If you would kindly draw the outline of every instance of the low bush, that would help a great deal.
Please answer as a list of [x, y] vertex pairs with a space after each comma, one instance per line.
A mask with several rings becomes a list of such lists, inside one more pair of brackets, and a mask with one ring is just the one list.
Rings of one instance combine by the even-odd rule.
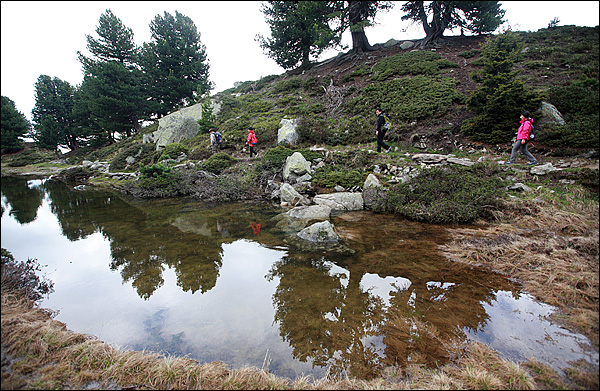
[[317, 170], [314, 175], [312, 181], [315, 185], [328, 188], [334, 187], [337, 185], [341, 186], [347, 189], [357, 186], [362, 186], [366, 177], [365, 171], [360, 169], [346, 170], [339, 170], [329, 167], [327, 168]]
[[172, 143], [165, 146], [162, 150], [159, 160], [172, 159], [176, 159], [182, 153], [189, 154], [189, 149], [181, 143]]
[[213, 155], [201, 164], [201, 169], [205, 170], [214, 174], [219, 174], [228, 168], [238, 160], [228, 154], [223, 152], [220, 152]]
[[44, 276], [40, 277], [35, 273], [41, 270], [39, 263], [36, 259], [29, 259], [26, 261], [16, 261], [13, 256], [8, 250], [1, 248], [0, 258], [1, 260], [1, 282], [2, 290], [5, 290], [17, 293], [35, 302], [54, 291], [54, 283]]
[[478, 163], [471, 167], [453, 166], [442, 168], [433, 168], [424, 170], [409, 183], [400, 184], [390, 189], [387, 198], [373, 208], [380, 212], [393, 212], [414, 221], [440, 224], [469, 223], [481, 218], [491, 218], [491, 210], [501, 207], [502, 182], [497, 174], [499, 166], [485, 163]]

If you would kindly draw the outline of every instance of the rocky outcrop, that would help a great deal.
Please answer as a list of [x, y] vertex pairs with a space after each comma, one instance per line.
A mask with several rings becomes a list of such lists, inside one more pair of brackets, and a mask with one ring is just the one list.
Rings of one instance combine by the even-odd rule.
[[[183, 108], [158, 120], [159, 124], [158, 130], [150, 134], [143, 135], [143, 143], [155, 143], [157, 151], [169, 144], [179, 142], [185, 139], [194, 137], [198, 134], [199, 130], [198, 120], [202, 118], [202, 103], [198, 103], [189, 107]], [[211, 104], [214, 114], [218, 113], [220, 106], [216, 101], [211, 100]]]
[[280, 127], [278, 131], [278, 135], [277, 142], [278, 144], [283, 143], [294, 144], [298, 141], [299, 136], [297, 132], [297, 127], [299, 123], [299, 119], [282, 119], [280, 122]]

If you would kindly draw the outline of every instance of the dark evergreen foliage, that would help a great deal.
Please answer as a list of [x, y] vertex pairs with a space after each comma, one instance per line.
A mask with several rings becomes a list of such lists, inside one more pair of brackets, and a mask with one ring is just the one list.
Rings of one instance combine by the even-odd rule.
[[23, 142], [20, 138], [25, 137], [29, 133], [31, 126], [25, 115], [18, 111], [14, 102], [9, 98], [5, 96], [1, 96], [1, 147], [2, 153], [11, 153], [21, 150], [24, 146]]

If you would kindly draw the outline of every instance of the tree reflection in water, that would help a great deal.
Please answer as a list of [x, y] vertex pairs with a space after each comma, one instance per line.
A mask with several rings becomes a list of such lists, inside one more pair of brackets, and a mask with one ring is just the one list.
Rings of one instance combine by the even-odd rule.
[[[380, 376], [383, 368], [389, 365], [405, 366], [411, 363], [434, 365], [448, 360], [452, 346], [466, 339], [465, 329], [480, 330], [489, 318], [482, 304], [492, 302], [498, 290], [512, 290], [515, 295], [520, 291], [505, 279], [492, 273], [485, 273], [467, 265], [447, 262], [440, 255], [435, 242], [444, 238], [426, 238], [440, 228], [404, 222], [400, 228], [398, 222], [384, 223], [377, 216], [357, 212], [345, 224], [343, 216], [337, 218], [336, 225], [345, 236], [355, 238], [347, 241], [352, 248], [378, 247], [375, 242], [385, 240], [387, 250], [374, 257], [364, 252], [340, 259], [334, 255], [322, 255], [292, 254], [273, 265], [268, 278], [278, 277], [280, 281], [273, 299], [282, 338], [291, 344], [295, 359], [312, 362], [315, 366], [329, 366], [333, 373], [347, 371], [353, 376], [366, 379]], [[403, 283], [389, 285], [388, 299], [377, 294], [364, 284], [365, 276], [373, 273], [381, 279], [390, 276], [399, 277]]]

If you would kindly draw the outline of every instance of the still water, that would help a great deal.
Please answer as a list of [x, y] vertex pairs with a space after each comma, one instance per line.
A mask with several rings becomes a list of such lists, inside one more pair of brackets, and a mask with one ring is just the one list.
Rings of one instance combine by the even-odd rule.
[[443, 226], [421, 224], [364, 211], [332, 215], [331, 220], [344, 242], [336, 249], [305, 249], [292, 239], [298, 225], [280, 218], [284, 209], [264, 203], [248, 202], [214, 206], [191, 200], [136, 200], [114, 193], [89, 189], [75, 190], [55, 181], [2, 177], [1, 245], [19, 259], [36, 258], [43, 267], [41, 272], [54, 282], [55, 291], [39, 305], [58, 311], [56, 319], [66, 323], [69, 330], [91, 334], [108, 343], [125, 349], [158, 351], [166, 354], [191, 357], [203, 363], [220, 360], [236, 368], [254, 366], [291, 379], [304, 375], [323, 376], [328, 370], [365, 378], [376, 377], [384, 366], [414, 362], [443, 363], [447, 358], [446, 344], [470, 339], [483, 342], [500, 352], [502, 357], [519, 362], [532, 357], [561, 371], [571, 361], [582, 359], [598, 366], [598, 355], [585, 337], [561, 328], [546, 319], [555, 309], [536, 301], [516, 284], [497, 274], [446, 260], [437, 247], [449, 240]]

